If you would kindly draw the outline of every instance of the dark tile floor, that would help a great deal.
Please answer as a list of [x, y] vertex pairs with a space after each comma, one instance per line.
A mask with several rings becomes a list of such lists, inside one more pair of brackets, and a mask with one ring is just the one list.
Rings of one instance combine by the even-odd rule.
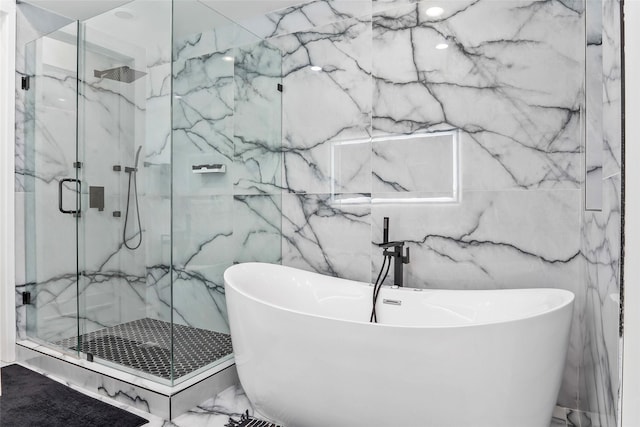
[[[171, 347], [172, 329], [170, 323], [154, 319], [145, 318], [92, 332], [80, 336], [80, 350], [85, 353], [90, 353], [94, 356], [160, 377], [171, 380]], [[231, 337], [227, 334], [181, 325], [173, 325], [174, 379], [184, 376], [215, 361], [232, 353]], [[63, 347], [77, 350], [79, 344], [75, 336], [61, 341], [55, 344]]]

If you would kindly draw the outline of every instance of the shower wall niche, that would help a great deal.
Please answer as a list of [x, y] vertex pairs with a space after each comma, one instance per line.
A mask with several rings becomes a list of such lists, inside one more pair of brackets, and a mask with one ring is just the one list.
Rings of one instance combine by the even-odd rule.
[[[280, 52], [200, 2], [139, 1], [77, 22], [21, 3], [18, 8], [19, 29], [18, 78], [27, 82], [18, 92], [17, 184], [18, 216], [24, 216], [24, 236], [18, 235], [18, 247], [25, 247], [24, 278], [18, 278], [19, 311], [19, 336], [171, 386], [232, 357], [222, 278], [223, 271], [235, 261], [281, 261], [280, 216]], [[194, 15], [200, 18], [201, 27], [193, 26]]]

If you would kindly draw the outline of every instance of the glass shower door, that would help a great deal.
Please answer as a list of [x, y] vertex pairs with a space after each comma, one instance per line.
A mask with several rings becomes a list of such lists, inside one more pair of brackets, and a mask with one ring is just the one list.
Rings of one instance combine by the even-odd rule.
[[159, 294], [156, 284], [170, 283], [168, 269], [170, 262], [170, 155], [170, 89], [166, 85], [170, 72], [171, 0], [148, 1], [138, 0], [80, 22], [78, 43], [78, 158], [82, 165], [80, 172], [83, 183], [81, 196], [83, 208], [78, 237], [80, 276], [79, 287], [79, 339], [83, 353], [95, 362], [160, 382], [169, 383], [170, 359], [169, 326], [157, 321], [159, 314], [171, 301], [156, 301]]
[[78, 179], [76, 126], [77, 62], [77, 24], [75, 22], [26, 45], [27, 76], [23, 79], [22, 86], [25, 99], [25, 168], [28, 172], [25, 176], [25, 218], [26, 284], [23, 299], [26, 310], [26, 333], [29, 338], [63, 347], [67, 351], [73, 351], [78, 330], [77, 265], [77, 229], [79, 202], [77, 195], [81, 184]]

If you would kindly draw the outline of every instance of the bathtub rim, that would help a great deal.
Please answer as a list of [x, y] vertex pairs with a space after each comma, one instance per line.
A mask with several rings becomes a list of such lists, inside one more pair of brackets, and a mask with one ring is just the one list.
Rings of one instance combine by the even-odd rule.
[[239, 289], [228, 281], [227, 272], [236, 267], [249, 265], [268, 266], [273, 266], [300, 271], [306, 273], [325, 277], [332, 279], [344, 280], [365, 287], [373, 289], [373, 284], [368, 284], [364, 282], [336, 277], [284, 265], [260, 262], [245, 262], [230, 266], [223, 272], [223, 280], [226, 294], [226, 287], [228, 286], [241, 295], [263, 305], [290, 313], [320, 319], [357, 324], [369, 325], [377, 327], [421, 329], [453, 329], [504, 324], [527, 320], [548, 315], [560, 311], [573, 304], [575, 300], [575, 294], [569, 290], [557, 288], [518, 288], [496, 289], [483, 289], [465, 290], [432, 288], [426, 289], [383, 285], [383, 288], [397, 291], [416, 292], [427, 291], [462, 292], [504, 291], [508, 292], [531, 291], [536, 290], [559, 294], [564, 297], [562, 303], [552, 309], [525, 316], [516, 317], [504, 320], [477, 322], [467, 324], [447, 325], [406, 325], [375, 323], [367, 321], [359, 321], [319, 315], [285, 307], [268, 302], [253, 296]]

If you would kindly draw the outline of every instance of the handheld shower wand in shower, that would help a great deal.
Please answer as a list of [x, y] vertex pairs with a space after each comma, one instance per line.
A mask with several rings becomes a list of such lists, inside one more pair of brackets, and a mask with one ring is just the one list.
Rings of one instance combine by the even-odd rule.
[[[134, 167], [125, 167], [125, 173], [129, 173], [129, 178], [127, 196], [127, 201], [125, 215], [125, 219], [123, 231], [123, 243], [128, 249], [133, 250], [139, 248], [142, 242], [142, 233], [137, 187], [137, 170], [140, 152], [143, 146], [139, 146], [136, 153]], [[137, 213], [138, 232], [134, 234], [131, 238], [127, 239], [127, 231], [131, 193], [131, 187], [132, 181], [133, 180], [135, 205], [136, 215]], [[137, 235], [137, 244], [130, 246], [128, 241], [136, 237]]]

